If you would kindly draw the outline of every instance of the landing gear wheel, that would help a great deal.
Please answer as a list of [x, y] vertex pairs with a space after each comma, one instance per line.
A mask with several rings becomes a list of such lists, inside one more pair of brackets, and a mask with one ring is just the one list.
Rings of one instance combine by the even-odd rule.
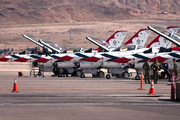
[[123, 77], [128, 78], [129, 78], [129, 74], [126, 70], [124, 73], [123, 71]]
[[101, 70], [98, 74], [100, 78], [103, 78], [104, 76], [104, 72], [102, 71]]
[[79, 78], [81, 74], [81, 70], [78, 70], [76, 74], [77, 74], [77, 75]]
[[82, 73], [80, 76], [80, 78], [85, 78], [85, 75]]
[[106, 77], [106, 79], [110, 79], [111, 78], [110, 74], [107, 74]]
[[136, 75], [135, 78], [135, 80], [140, 80], [140, 76], [138, 75]]

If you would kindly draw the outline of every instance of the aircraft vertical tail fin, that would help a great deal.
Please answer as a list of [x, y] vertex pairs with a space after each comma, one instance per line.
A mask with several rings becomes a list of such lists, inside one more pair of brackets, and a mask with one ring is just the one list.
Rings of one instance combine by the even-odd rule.
[[122, 43], [127, 33], [127, 31], [116, 31], [113, 35], [106, 40], [106, 41], [110, 46], [108, 47], [112, 48], [115, 48], [121, 46]]
[[150, 34], [150, 30], [146, 29], [140, 29], [136, 34], [127, 41], [124, 45], [133, 44], [133, 45], [144, 46]]
[[[115, 48], [121, 46], [122, 43], [127, 33], [127, 31], [117, 31], [107, 39], [106, 42], [107, 43], [109, 44], [108, 48]], [[100, 47], [96, 49], [92, 49], [95, 51], [101, 50], [100, 49]]]
[[145, 47], [149, 48], [154, 47], [158, 47], [160, 44], [161, 38], [163, 41], [164, 38], [160, 36], [158, 36]]

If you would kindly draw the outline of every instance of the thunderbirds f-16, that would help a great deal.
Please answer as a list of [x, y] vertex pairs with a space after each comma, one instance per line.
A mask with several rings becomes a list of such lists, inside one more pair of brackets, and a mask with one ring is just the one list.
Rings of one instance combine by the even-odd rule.
[[[164, 48], [162, 52], [160, 48], [160, 50], [158, 53], [154, 53], [146, 48], [138, 48], [137, 46], [133, 45], [128, 45], [126, 46], [122, 46], [118, 48], [115, 49], [111, 52], [83, 53], [78, 52], [76, 53], [72, 53], [66, 54], [68, 53], [56, 54], [52, 54], [49, 56], [39, 56], [31, 54], [29, 55], [21, 55], [15, 54], [13, 55], [0, 58], [0, 61], [8, 61], [27, 62], [38, 62], [43, 63], [61, 61], [69, 61], [73, 62], [82, 61], [97, 63], [103, 64], [101, 65], [104, 66], [106, 65], [103, 63], [107, 63], [107, 64], [112, 62], [117, 63], [117, 67], [124, 63], [130, 63], [132, 64], [140, 62], [144, 62], [144, 60], [149, 59], [150, 59], [151, 62], [154, 62], [155, 59], [158, 59], [159, 62], [162, 62], [171, 63], [173, 58], [174, 58], [178, 61], [180, 61], [180, 52], [176, 51], [174, 52], [168, 51], [170, 52], [166, 52], [166, 48], [165, 50]], [[180, 40], [180, 37], [176, 34], [171, 31], [161, 27], [164, 31], [161, 32], [156, 30], [155, 27], [148, 26], [148, 28], [155, 32], [174, 43], [178, 46], [180, 47], [180, 43], [173, 39], [174, 37], [179, 40]], [[168, 35], [164, 34], [167, 33], [168, 33]], [[90, 65], [93, 66], [93, 64]]]

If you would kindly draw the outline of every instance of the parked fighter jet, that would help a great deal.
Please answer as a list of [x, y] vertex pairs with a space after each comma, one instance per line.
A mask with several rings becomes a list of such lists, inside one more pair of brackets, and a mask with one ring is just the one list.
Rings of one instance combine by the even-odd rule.
[[[88, 49], [77, 47], [72, 47], [67, 49], [63, 49], [58, 45], [55, 43], [51, 41], [47, 41], [43, 40], [40, 38], [36, 36], [28, 34], [23, 34], [22, 36], [26, 38], [28, 40], [32, 42], [41, 47], [45, 46], [51, 54], [69, 53], [72, 52], [88, 52]], [[69, 73], [74, 75], [76, 73], [75, 70], [75, 65], [71, 62], [64, 62], [60, 61], [53, 63], [54, 62], [50, 63], [43, 63], [39, 62], [35, 61], [37, 62], [33, 62], [33, 66], [38, 67], [39, 67], [39, 71], [38, 75], [41, 75], [42, 70], [44, 70], [49, 69], [54, 67], [55, 68], [51, 70], [55, 73], [57, 72], [56, 66], [57, 67], [61, 67], [62, 69], [65, 65], [69, 72]], [[39, 55], [32, 55], [35, 57], [42, 57]], [[59, 72], [59, 69], [58, 70]]]

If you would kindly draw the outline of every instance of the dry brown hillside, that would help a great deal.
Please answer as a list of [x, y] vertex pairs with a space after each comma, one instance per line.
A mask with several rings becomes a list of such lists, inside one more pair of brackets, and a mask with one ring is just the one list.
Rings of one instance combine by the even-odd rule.
[[[71, 23], [75, 22], [100, 21], [122, 20], [137, 19], [153, 19], [151, 15], [152, 13], [157, 14], [164, 12], [168, 12], [168, 13], [176, 16], [180, 14], [180, 0], [0, 0], [0, 20], [1, 24], [22, 24], [53, 23], [60, 23], [64, 22]], [[180, 17], [176, 18], [177, 19]]]
[[133, 9], [137, 8], [136, 9], [143, 11], [144, 9], [144, 12], [154, 12], [155, 14], [164, 12], [165, 11], [170, 13], [171, 14], [179, 14], [180, 12], [180, 1], [178, 0], [118, 0], [118, 2], [122, 4], [127, 7], [128, 7], [133, 10]]
[[0, 19], [1, 23], [11, 23], [9, 24], [17, 23], [21, 24], [28, 23], [57, 22], [70, 22], [77, 21], [75, 22], [86, 21], [104, 21], [118, 19], [128, 19], [133, 18], [133, 15], [132, 15], [118, 6], [114, 5], [108, 4], [102, 0], [13, 0], [15, 1], [9, 0], [1, 0], [0, 3]]

